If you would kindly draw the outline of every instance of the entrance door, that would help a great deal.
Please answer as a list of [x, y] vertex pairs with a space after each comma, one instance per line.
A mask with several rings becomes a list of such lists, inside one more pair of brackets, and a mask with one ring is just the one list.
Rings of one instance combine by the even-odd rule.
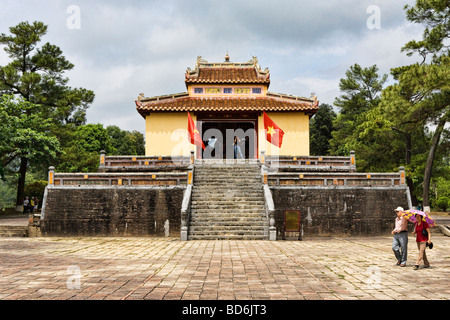
[[[241, 157], [245, 159], [252, 159], [257, 158], [257, 135], [256, 120], [239, 120], [235, 119], [231, 120], [215, 120], [214, 119], [201, 121], [201, 129], [200, 129], [206, 149], [202, 151], [202, 159], [231, 159], [235, 158], [240, 159]], [[235, 136], [241, 152], [237, 151], [235, 156], [234, 142]]]

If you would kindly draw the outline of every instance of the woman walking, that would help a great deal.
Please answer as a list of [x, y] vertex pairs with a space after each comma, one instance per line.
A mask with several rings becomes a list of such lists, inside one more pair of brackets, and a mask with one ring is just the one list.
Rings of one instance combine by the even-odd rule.
[[416, 240], [419, 251], [419, 255], [413, 270], [419, 269], [419, 265], [423, 259], [424, 264], [424, 268], [429, 268], [430, 264], [427, 258], [426, 254], [426, 250], [427, 244], [432, 248], [431, 237], [430, 229], [428, 223], [422, 219], [422, 215], [418, 214], [415, 215], [416, 219], [415, 228], [412, 234], [416, 234]]

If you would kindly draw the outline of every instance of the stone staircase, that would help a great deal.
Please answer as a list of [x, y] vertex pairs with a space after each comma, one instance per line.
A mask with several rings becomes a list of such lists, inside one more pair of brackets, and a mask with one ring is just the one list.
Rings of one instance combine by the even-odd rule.
[[191, 212], [188, 240], [213, 239], [247, 239], [258, 240], [268, 239], [268, 225], [260, 168], [257, 163], [241, 163], [237, 162], [232, 164], [215, 163], [204, 162], [195, 166], [194, 179], [194, 184], [191, 201]]
[[16, 226], [4, 225], [0, 225], [0, 237], [27, 237], [28, 235], [28, 227], [26, 226]]

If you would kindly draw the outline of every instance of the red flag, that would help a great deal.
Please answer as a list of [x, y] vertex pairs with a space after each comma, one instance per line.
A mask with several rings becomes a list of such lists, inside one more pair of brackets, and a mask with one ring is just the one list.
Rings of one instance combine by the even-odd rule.
[[200, 147], [204, 150], [205, 148], [204, 144], [200, 136], [199, 132], [196, 127], [188, 111], [188, 129], [189, 137], [191, 144], [194, 144]]
[[264, 110], [264, 127], [266, 131], [266, 138], [269, 142], [278, 147], [281, 147], [282, 141], [284, 135], [284, 131], [275, 124], [267, 115]]

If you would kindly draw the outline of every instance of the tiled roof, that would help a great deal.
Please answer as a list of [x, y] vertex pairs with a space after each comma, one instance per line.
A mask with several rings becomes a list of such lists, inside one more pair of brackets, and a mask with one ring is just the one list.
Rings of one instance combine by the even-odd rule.
[[255, 67], [246, 68], [240, 67], [233, 68], [229, 67], [215, 68], [199, 68], [198, 73], [193, 75], [186, 73], [186, 77], [185, 82], [194, 84], [195, 83], [209, 83], [213, 84], [226, 83], [257, 83], [270, 84], [270, 74], [261, 75]]
[[204, 111], [214, 111], [218, 112], [223, 111], [308, 111], [314, 114], [318, 109], [318, 101], [314, 99], [309, 99], [285, 95], [268, 93], [266, 96], [258, 97], [191, 97], [186, 93], [182, 93], [174, 95], [140, 99], [136, 101], [137, 110], [143, 117], [150, 112], [178, 112], [195, 111], [199, 112]]
[[256, 57], [254, 57], [247, 62], [239, 63], [230, 62], [228, 54], [225, 58], [225, 62], [210, 63], [199, 56], [197, 59], [195, 70], [187, 69], [185, 76], [185, 82], [187, 87], [190, 84], [216, 84], [239, 83], [249, 84], [252, 83], [265, 84], [270, 85], [270, 74], [268, 69], [262, 70]]

